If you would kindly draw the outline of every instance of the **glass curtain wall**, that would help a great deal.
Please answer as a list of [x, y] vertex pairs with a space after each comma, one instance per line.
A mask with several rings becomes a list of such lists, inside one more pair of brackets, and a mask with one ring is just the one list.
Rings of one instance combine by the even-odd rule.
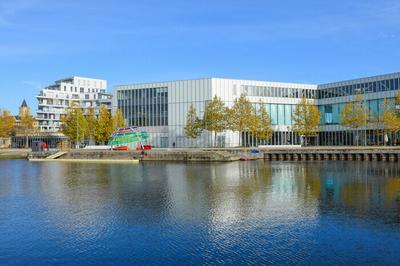
[[392, 78], [394, 79], [389, 79], [377, 81], [369, 82], [364, 82], [357, 84], [352, 84], [340, 86], [336, 86], [327, 88], [326, 89], [324, 85], [320, 86], [322, 87], [318, 90], [316, 98], [320, 99], [324, 99], [337, 97], [350, 96], [356, 94], [357, 90], [361, 90], [362, 94], [374, 93], [378, 92], [391, 91], [400, 89], [400, 78]]
[[117, 103], [118, 107], [122, 112], [124, 116], [127, 120], [130, 126], [139, 126], [143, 127], [156, 126], [168, 126], [168, 92], [166, 87], [161, 87], [159, 88], [148, 88], [142, 89], [122, 90], [117, 92]]

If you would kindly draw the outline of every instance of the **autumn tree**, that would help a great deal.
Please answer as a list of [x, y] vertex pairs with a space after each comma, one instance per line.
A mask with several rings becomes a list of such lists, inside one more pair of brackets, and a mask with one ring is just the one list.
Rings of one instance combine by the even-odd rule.
[[229, 122], [228, 127], [233, 131], [239, 131], [239, 146], [242, 145], [241, 141], [243, 132], [250, 132], [256, 130], [257, 123], [255, 111], [254, 107], [244, 94], [240, 94], [242, 95], [236, 99], [229, 113]]
[[383, 105], [383, 110], [384, 110], [380, 118], [380, 119], [383, 124], [384, 129], [389, 132], [394, 136], [394, 143], [397, 143], [397, 135], [399, 131], [400, 133], [400, 112], [396, 108], [397, 102], [396, 104], [397, 99], [396, 98], [394, 104], [390, 104], [388, 100], [386, 98]]
[[304, 142], [306, 146], [308, 137], [313, 137], [317, 135], [319, 131], [320, 113], [317, 106], [310, 101], [303, 97], [299, 103], [295, 108], [294, 112], [292, 116], [294, 124], [293, 127], [293, 131], [297, 133], [301, 136], [304, 136]]
[[205, 110], [203, 121], [203, 128], [206, 130], [214, 132], [214, 136], [215, 146], [217, 142], [217, 133], [224, 131], [227, 127], [227, 117], [228, 109], [220, 98], [216, 96], [215, 95], [211, 102], [208, 103]]
[[82, 108], [76, 106], [72, 106], [67, 109], [66, 115], [65, 113], [61, 118], [62, 125], [61, 126], [61, 132], [70, 139], [69, 140], [77, 145], [85, 138], [85, 133], [88, 132], [88, 123], [84, 115]]
[[119, 128], [125, 127], [125, 120], [122, 111], [118, 108], [117, 108], [112, 118], [113, 130], [113, 131]]
[[368, 122], [369, 114], [365, 106], [364, 105], [364, 101], [363, 97], [359, 94], [357, 94], [354, 102], [350, 102], [345, 104], [342, 111], [340, 115], [341, 117], [341, 125], [345, 126], [346, 127], [354, 129], [356, 132], [356, 140], [357, 146], [359, 143], [359, 129], [364, 126], [366, 127]]
[[89, 137], [89, 145], [93, 145], [94, 143], [94, 133], [96, 125], [96, 120], [95, 111], [93, 107], [89, 107], [86, 114], [87, 129], [86, 136]]
[[26, 139], [25, 143], [26, 149], [28, 146], [28, 139], [29, 135], [34, 133], [35, 131], [35, 126], [36, 120], [30, 113], [30, 108], [28, 107], [23, 107], [25, 108], [20, 108], [19, 113], [19, 122], [18, 133], [24, 135]]
[[260, 108], [256, 114], [255, 115], [255, 124], [254, 122], [255, 128], [251, 131], [253, 131], [255, 135], [258, 139], [263, 141], [267, 141], [271, 138], [272, 132], [271, 126], [272, 124], [270, 117], [270, 116], [267, 111], [263, 102], [261, 100], [260, 102]]
[[195, 106], [191, 104], [188, 111], [186, 120], [186, 124], [184, 128], [185, 134], [187, 137], [192, 138], [196, 138], [201, 134], [202, 130], [202, 123], [201, 119], [197, 116], [197, 112]]
[[10, 112], [6, 110], [0, 110], [0, 137], [10, 137], [14, 131], [15, 129], [15, 121], [16, 123], [14, 116], [12, 116]]
[[100, 108], [99, 113], [98, 119], [97, 119], [95, 128], [94, 133], [95, 140], [104, 144], [108, 141], [113, 131], [113, 127], [112, 118], [110, 112], [106, 106], [102, 105]]

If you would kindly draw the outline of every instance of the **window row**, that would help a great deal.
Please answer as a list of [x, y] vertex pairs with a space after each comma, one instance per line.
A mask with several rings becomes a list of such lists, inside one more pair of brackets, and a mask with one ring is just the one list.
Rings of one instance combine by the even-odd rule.
[[241, 92], [248, 96], [269, 97], [295, 98], [300, 98], [304, 97], [310, 99], [314, 99], [316, 96], [316, 90], [310, 89], [292, 88], [276, 87], [260, 86], [256, 86], [242, 85], [241, 88]]
[[[296, 105], [284, 104], [263, 104], [270, 117], [273, 126], [274, 125], [292, 125], [293, 121], [292, 116]], [[259, 108], [260, 110], [260, 103], [255, 103], [253, 104], [258, 112]]]
[[396, 78], [397, 79], [391, 79], [379, 81], [370, 82], [348, 85], [322, 89], [318, 90], [317, 95], [317, 99], [322, 99], [338, 97], [354, 95], [358, 93], [364, 94], [378, 92], [397, 90], [400, 89], [400, 79]]
[[[341, 120], [341, 114], [346, 103], [339, 103], [337, 104], [323, 105], [319, 106], [320, 113], [321, 117], [321, 125], [340, 124]], [[374, 100], [369, 100], [364, 102], [365, 110], [370, 114], [369, 121], [376, 120], [383, 113], [384, 109], [384, 99], [376, 99]], [[389, 105], [394, 103], [394, 98], [388, 100]]]

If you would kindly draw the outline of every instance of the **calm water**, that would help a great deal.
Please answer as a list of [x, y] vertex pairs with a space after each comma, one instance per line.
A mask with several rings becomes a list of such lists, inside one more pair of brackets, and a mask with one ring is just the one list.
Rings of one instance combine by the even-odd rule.
[[306, 163], [257, 161], [216, 164], [147, 163], [138, 165], [53, 163], [32, 163], [22, 160], [0, 160], [0, 264], [91, 264], [95, 265], [114, 264], [199, 264], [209, 263], [246, 264], [272, 263], [279, 264], [356, 264], [360, 263], [379, 264], [400, 264], [400, 167], [396, 163], [346, 162], [312, 162]]

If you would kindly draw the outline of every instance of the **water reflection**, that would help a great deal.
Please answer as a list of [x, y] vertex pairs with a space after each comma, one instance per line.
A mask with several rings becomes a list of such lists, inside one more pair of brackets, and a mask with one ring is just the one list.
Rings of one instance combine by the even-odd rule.
[[[400, 221], [400, 170], [397, 163], [369, 162], [274, 162], [255, 161], [218, 164], [146, 163], [137, 165], [54, 163], [33, 164], [25, 161], [2, 160], [0, 164], [0, 208], [6, 216], [0, 217], [0, 228], [18, 238], [18, 234], [12, 224], [24, 225], [26, 218], [37, 232], [37, 239], [42, 239], [46, 235], [51, 239], [60, 239], [76, 250], [83, 249], [88, 255], [96, 249], [117, 251], [118, 247], [110, 244], [111, 240], [130, 249], [132, 258], [156, 253], [163, 257], [165, 253], [179, 255], [182, 249], [193, 257], [201, 257], [201, 261], [191, 261], [205, 263], [217, 262], [215, 255], [225, 259], [219, 262], [232, 263], [227, 257], [245, 260], [251, 258], [258, 262], [311, 262], [314, 253], [325, 252], [316, 247], [335, 238], [338, 227], [345, 231], [358, 226], [364, 230], [366, 224], [375, 230], [391, 230], [392, 237], [400, 236], [398, 225]], [[33, 238], [32, 227], [27, 227], [27, 239]], [[366, 245], [357, 237], [347, 242], [356, 241], [355, 245]], [[336, 252], [344, 254], [339, 245], [332, 244]], [[274, 261], [270, 256], [288, 258], [282, 261]], [[388, 239], [386, 248], [397, 247]], [[6, 239], [0, 240], [0, 246], [10, 244]], [[129, 243], [140, 241], [141, 245], [132, 247]], [[153, 262], [143, 257], [142, 263]], [[329, 231], [325, 228], [336, 228]]]
[[140, 165], [73, 164], [68, 163], [29, 164], [19, 160], [17, 163], [11, 162], [4, 168], [0, 189], [0, 197], [5, 197], [13, 191], [30, 194], [37, 193], [45, 198], [51, 210], [66, 216], [63, 220], [74, 219], [74, 213], [85, 210], [91, 214], [94, 221], [101, 217], [104, 208], [117, 208], [127, 221], [138, 222], [136, 214], [132, 215], [131, 211], [139, 209], [148, 210], [158, 218], [170, 215], [184, 219], [195, 219], [199, 218], [210, 219], [212, 224], [225, 221], [232, 222], [245, 218], [276, 215], [288, 218], [294, 215], [297, 220], [299, 216], [310, 217], [326, 212], [337, 212], [357, 216], [370, 216], [388, 223], [399, 223], [400, 189], [400, 170], [396, 163], [346, 162], [330, 162], [286, 163], [257, 161], [225, 164], [182, 164], [148, 163]]

